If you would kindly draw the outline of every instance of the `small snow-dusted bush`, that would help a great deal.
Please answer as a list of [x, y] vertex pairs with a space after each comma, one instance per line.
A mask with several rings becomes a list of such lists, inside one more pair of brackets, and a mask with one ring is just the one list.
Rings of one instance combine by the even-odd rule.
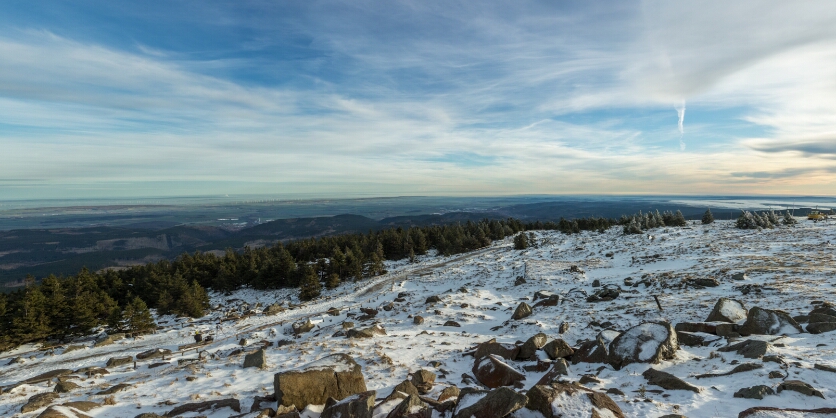
[[668, 211], [661, 213], [657, 211], [644, 214], [640, 211], [636, 214], [630, 216], [622, 215], [619, 223], [623, 225], [623, 230], [624, 234], [642, 234], [644, 231], [660, 227], [673, 226], [677, 226], [682, 227], [687, 225], [687, 222], [679, 209], [675, 213]]
[[771, 229], [779, 224], [778, 218], [773, 211], [765, 212], [760, 214], [756, 212], [743, 211], [736, 222], [735, 227], [739, 229], [755, 229], [760, 228], [767, 229]]
[[782, 223], [785, 225], [794, 225], [798, 223], [798, 222], [791, 214], [789, 210], [787, 210], [784, 215], [783, 218]]

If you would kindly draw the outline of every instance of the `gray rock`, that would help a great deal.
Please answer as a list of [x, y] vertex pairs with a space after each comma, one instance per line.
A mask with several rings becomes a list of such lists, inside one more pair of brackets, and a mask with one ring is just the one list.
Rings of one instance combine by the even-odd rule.
[[28, 413], [50, 405], [56, 400], [60, 398], [60, 394], [53, 392], [43, 393], [34, 395], [27, 399], [27, 403], [21, 407], [21, 413]]
[[458, 322], [450, 320], [447, 320], [443, 325], [443, 326], [454, 327], [461, 327], [461, 326]]
[[66, 347], [62, 353], [62, 354], [66, 354], [71, 352], [83, 349], [87, 348], [86, 347], [85, 345], [68, 345], [70, 346]]
[[427, 394], [432, 390], [434, 383], [436, 379], [436, 375], [430, 371], [422, 369], [411, 374], [412, 379], [411, 382], [417, 389], [420, 394]]
[[474, 353], [474, 357], [477, 359], [493, 354], [501, 357], [506, 360], [515, 360], [518, 356], [520, 348], [512, 344], [507, 344], [497, 343], [495, 339], [492, 339], [488, 341], [480, 344], [479, 345]]
[[811, 322], [806, 326], [807, 331], [812, 334], [818, 334], [822, 333], [829, 332], [836, 330], [836, 322]]
[[441, 302], [441, 298], [438, 296], [434, 295], [427, 298], [425, 303], [428, 304], [437, 303]]
[[527, 403], [527, 399], [526, 395], [520, 394], [509, 388], [501, 387], [491, 391], [474, 403], [457, 411], [455, 415], [456, 418], [472, 418], [503, 417], [511, 413], [524, 407]]
[[698, 379], [705, 378], [726, 376], [738, 373], [750, 371], [759, 369], [763, 368], [763, 363], [744, 363], [738, 365], [734, 367], [731, 371], [723, 373], [712, 373], [697, 375], [696, 378]]
[[668, 322], [647, 322], [636, 326], [632, 327], [614, 339], [609, 347], [609, 353], [607, 357], [607, 362], [617, 370], [631, 363], [650, 363], [655, 364], [663, 360], [672, 359], [679, 347], [675, 331]]
[[574, 354], [574, 350], [562, 339], [554, 339], [546, 344], [543, 348], [544, 351], [551, 359], [564, 358]]
[[814, 366], [815, 369], [830, 372], [836, 373], [836, 367], [827, 365], [821, 364], [816, 363]]
[[264, 349], [260, 349], [254, 353], [249, 354], [245, 356], [243, 366], [245, 368], [253, 367], [258, 368], [262, 368], [266, 367], [266, 357]]
[[444, 402], [448, 400], [454, 400], [458, 398], [460, 394], [459, 388], [455, 386], [449, 386], [442, 390], [442, 391], [437, 399], [438, 402]]
[[236, 412], [241, 412], [240, 403], [237, 399], [221, 399], [217, 400], [212, 400], [203, 402], [182, 404], [176, 407], [164, 415], [168, 417], [175, 417], [190, 412], [197, 412], [197, 413], [212, 409], [212, 410], [229, 407]]
[[815, 396], [824, 399], [823, 394], [819, 391], [815, 389], [810, 385], [804, 382], [797, 380], [786, 380], [778, 386], [777, 391], [779, 393], [785, 390], [788, 390], [798, 392], [808, 396]]
[[613, 330], [603, 330], [598, 335], [595, 340], [583, 342], [572, 356], [572, 363], [577, 364], [582, 362], [587, 363], [606, 363], [609, 355], [609, 350], [610, 344], [621, 334]]
[[641, 375], [651, 384], [662, 387], [662, 388], [670, 390], [686, 390], [699, 393], [700, 389], [669, 373], [650, 368]]
[[80, 387], [81, 386], [73, 382], [67, 381], [60, 381], [55, 385], [54, 392], [59, 393], [67, 393]]
[[553, 362], [551, 368], [537, 383], [537, 385], [549, 385], [553, 383], [559, 382], [562, 376], [568, 376], [568, 365], [565, 359], [559, 358]]
[[501, 357], [493, 355], [489, 355], [475, 360], [472, 371], [479, 382], [489, 388], [512, 385], [525, 380], [525, 376], [515, 369], [502, 361]]
[[757, 399], [762, 400], [767, 395], [774, 395], [775, 393], [773, 389], [768, 386], [762, 385], [758, 385], [750, 387], [741, 389], [734, 393], [734, 398]]
[[391, 411], [387, 414], [386, 418], [406, 418], [419, 411], [426, 411], [430, 407], [418, 395], [409, 395]]
[[751, 358], [751, 359], [763, 357], [768, 351], [771, 345], [765, 341], [755, 340], [747, 340], [745, 341], [733, 344], [717, 349], [721, 352], [736, 352], [746, 358]]
[[740, 281], [748, 279], [748, 277], [745, 272], [738, 272], [731, 275], [732, 280]]
[[416, 325], [420, 325], [424, 323], [424, 319], [422, 316], [418, 315], [415, 315], [413, 319], [413, 323]]
[[705, 322], [723, 322], [736, 323], [747, 318], [748, 311], [742, 303], [736, 300], [727, 298], [719, 298]]
[[306, 333], [312, 330], [316, 326], [308, 318], [307, 320], [298, 322], [292, 324], [292, 330], [295, 334], [299, 334]]
[[294, 370], [284, 371], [274, 375], [274, 390], [278, 405], [290, 406], [294, 405], [300, 409], [304, 409], [308, 404], [323, 405], [329, 397], [337, 400], [341, 400], [349, 396], [367, 391], [366, 385], [361, 366], [356, 363], [351, 357], [345, 354], [334, 354]]
[[803, 331], [797, 322], [788, 314], [782, 311], [763, 309], [759, 307], [753, 307], [748, 313], [746, 321], [738, 330], [738, 333], [743, 336], [747, 336], [756, 334], [761, 335], [772, 335], [795, 334]]
[[158, 348], [156, 349], [151, 349], [140, 353], [136, 355], [136, 358], [140, 360], [150, 359], [157, 358], [163, 358], [171, 354], [171, 350]]
[[[618, 406], [608, 395], [579, 386], [556, 383], [549, 385], [536, 385], [527, 392], [526, 408], [540, 413], [546, 418], [573, 417], [580, 416], [599, 417], [612, 416], [618, 418], [624, 418], [624, 414]], [[581, 415], [579, 411], [589, 411], [589, 415]]]
[[263, 311], [263, 315], [271, 316], [285, 311], [285, 307], [284, 309], [280, 304], [275, 303], [270, 305], [265, 309]]
[[705, 333], [695, 333], [683, 331], [676, 331], [678, 341], [680, 345], [694, 347], [707, 346], [717, 341], [722, 340], [722, 337]]
[[532, 310], [530, 306], [523, 301], [516, 309], [512, 316], [512, 319], [517, 320], [525, 318], [532, 314]]
[[115, 357], [108, 359], [107, 364], [106, 362], [106, 367], [117, 367], [119, 366], [133, 363], [133, 357], [131, 356], [126, 356], [124, 357]]

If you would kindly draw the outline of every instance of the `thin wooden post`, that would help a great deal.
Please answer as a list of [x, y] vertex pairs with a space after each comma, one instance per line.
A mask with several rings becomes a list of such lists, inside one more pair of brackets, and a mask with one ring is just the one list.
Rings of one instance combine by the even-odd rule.
[[663, 311], [663, 309], [661, 305], [657, 295], [653, 295], [653, 297], [656, 303], [659, 310], [662, 311]]

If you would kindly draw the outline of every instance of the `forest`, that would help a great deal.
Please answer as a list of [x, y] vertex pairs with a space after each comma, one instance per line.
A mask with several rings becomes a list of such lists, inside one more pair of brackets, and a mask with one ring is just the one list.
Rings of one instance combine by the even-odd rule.
[[[515, 219], [495, 220], [404, 228], [400, 227], [360, 234], [348, 234], [305, 239], [258, 248], [229, 249], [221, 256], [210, 253], [185, 253], [172, 260], [165, 260], [125, 269], [94, 272], [84, 269], [72, 276], [48, 276], [39, 280], [27, 275], [26, 286], [12, 293], [0, 295], [0, 350], [25, 343], [51, 339], [61, 341], [88, 334], [101, 327], [126, 332], [148, 332], [154, 328], [149, 311], [154, 308], [157, 314], [201, 317], [209, 307], [208, 290], [227, 292], [244, 287], [259, 289], [299, 288], [301, 301], [317, 298], [323, 287], [334, 288], [346, 281], [358, 281], [385, 273], [384, 260], [411, 259], [434, 250], [440, 255], [450, 255], [472, 251], [523, 231], [554, 230], [569, 234], [585, 231], [604, 231], [615, 225], [628, 225], [640, 217], [635, 215], [618, 220], [592, 217], [554, 222], [524, 222]], [[685, 218], [666, 214], [665, 218], [678, 221]]]

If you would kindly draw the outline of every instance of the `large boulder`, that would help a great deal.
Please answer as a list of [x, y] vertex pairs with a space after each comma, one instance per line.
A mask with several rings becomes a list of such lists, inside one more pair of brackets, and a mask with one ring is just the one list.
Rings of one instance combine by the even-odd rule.
[[512, 344], [505, 344], [499, 343], [494, 339], [489, 340], [489, 341], [479, 344], [474, 354], [474, 358], [478, 359], [492, 354], [497, 355], [507, 360], [515, 360], [519, 354], [520, 348]]
[[517, 358], [521, 360], [530, 360], [536, 358], [536, 352], [545, 345], [548, 340], [548, 336], [543, 333], [538, 333], [527, 340], [521, 347]]
[[753, 307], [748, 313], [746, 321], [742, 326], [738, 328], [738, 333], [743, 336], [756, 335], [775, 335], [794, 334], [804, 332], [799, 324], [786, 312], [775, 310], [769, 310], [758, 307]]
[[326, 357], [297, 369], [278, 373], [274, 377], [274, 388], [277, 401], [279, 405], [289, 406], [295, 405], [297, 409], [302, 410], [309, 404], [324, 405], [329, 397], [338, 400], [342, 400], [349, 396], [367, 391], [365, 380], [360, 366], [349, 356], [345, 354], [335, 354]]
[[476, 359], [472, 371], [479, 382], [491, 389], [503, 386], [513, 385], [525, 380], [525, 376], [514, 368], [503, 362], [501, 357], [494, 355], [489, 355], [484, 357]]
[[618, 418], [624, 418], [624, 414], [618, 406], [608, 395], [585, 388], [581, 386], [554, 383], [550, 385], [536, 385], [527, 392], [528, 401], [526, 405], [527, 409], [538, 412], [547, 418], [569, 417], [588, 418], [613, 417]]
[[532, 314], [532, 309], [527, 303], [523, 302], [518, 305], [518, 306], [512, 316], [512, 319], [519, 320], [529, 316]]
[[573, 355], [574, 351], [564, 340], [560, 339], [554, 339], [546, 344], [543, 348], [544, 352], [552, 359], [564, 358]]
[[809, 396], [814, 396], [819, 397], [825, 399], [822, 393], [809, 384], [798, 380], [786, 380], [778, 386], [777, 391], [779, 393], [786, 390], [794, 391]]
[[330, 405], [326, 404], [326, 406], [319, 418], [371, 418], [375, 403], [376, 391], [368, 391], [349, 396], [341, 401], [327, 402], [332, 404]]
[[465, 402], [459, 402], [463, 407], [456, 412], [455, 418], [486, 418], [503, 417], [524, 407], [527, 403], [527, 399], [526, 395], [520, 394], [509, 388], [501, 387], [489, 392], [480, 399], [473, 403]]
[[26, 413], [33, 412], [39, 409], [50, 405], [56, 400], [60, 398], [60, 394], [53, 392], [47, 392], [45, 393], [37, 394], [32, 396], [28, 399], [26, 404], [21, 407], [21, 412]]
[[607, 362], [617, 370], [631, 363], [658, 363], [663, 360], [672, 359], [679, 347], [675, 331], [668, 322], [647, 322], [633, 327], [616, 337], [610, 345]]
[[572, 359], [572, 364], [585, 363], [603, 363], [608, 361], [610, 344], [621, 334], [613, 330], [601, 330], [594, 340], [583, 342], [573, 354]]
[[727, 298], [719, 298], [713, 309], [706, 320], [706, 322], [723, 322], [736, 323], [747, 318], [748, 311], [742, 303], [736, 300]]

